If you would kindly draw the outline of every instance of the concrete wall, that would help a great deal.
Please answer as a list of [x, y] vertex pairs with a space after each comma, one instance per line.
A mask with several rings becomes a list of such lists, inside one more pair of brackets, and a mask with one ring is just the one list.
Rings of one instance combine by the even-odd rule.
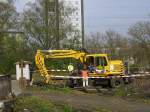
[[7, 97], [7, 95], [8, 97], [11, 92], [11, 76], [5, 75], [7, 76], [0, 76], [0, 101], [3, 100], [5, 100]]

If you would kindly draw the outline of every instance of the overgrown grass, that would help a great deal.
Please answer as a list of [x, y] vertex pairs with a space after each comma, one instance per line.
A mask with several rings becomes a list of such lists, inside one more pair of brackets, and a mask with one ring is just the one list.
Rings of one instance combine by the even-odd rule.
[[143, 99], [143, 102], [150, 105], [150, 98], [148, 99]]
[[56, 92], [59, 93], [57, 92], [69, 93], [74, 92], [68, 87], [61, 87], [53, 85], [46, 85], [42, 86], [34, 86], [27, 89], [30, 91], [34, 91], [32, 92], [36, 91], [34, 92], [39, 91], [46, 93], [52, 92]]
[[135, 79], [132, 85], [131, 85], [134, 89], [134, 90], [137, 94], [138, 95], [142, 97], [150, 98], [150, 78], [148, 77], [143, 78]]
[[43, 99], [38, 97], [32, 96], [27, 96], [29, 97], [25, 96], [27, 97], [20, 97], [16, 99], [15, 104], [14, 112], [23, 112], [24, 110], [28, 110], [28, 112], [75, 112], [72, 107], [69, 106], [64, 104], [62, 105], [57, 105], [53, 103], [48, 100]]
[[125, 86], [117, 88], [113, 90], [113, 95], [115, 96], [122, 97], [133, 96], [135, 94], [135, 90], [129, 85], [127, 86]]
[[140, 78], [138, 79], [139, 78], [135, 79], [134, 80], [131, 84], [123, 86], [124, 87], [121, 87], [114, 89], [114, 95], [117, 96], [122, 96], [120, 97], [127, 96], [136, 96], [141, 97], [145, 98], [143, 97], [148, 98], [150, 98], [150, 79], [148, 78]]
[[51, 91], [56, 92], [63, 92], [67, 93], [71, 92], [71, 89], [70, 88], [65, 86], [65, 85], [60, 82], [60, 84], [59, 85], [55, 85], [43, 83], [45, 82], [43, 77], [37, 73], [34, 73], [33, 77], [34, 81], [33, 80], [34, 86], [29, 88], [29, 90], [36, 91], [49, 92], [53, 92]]

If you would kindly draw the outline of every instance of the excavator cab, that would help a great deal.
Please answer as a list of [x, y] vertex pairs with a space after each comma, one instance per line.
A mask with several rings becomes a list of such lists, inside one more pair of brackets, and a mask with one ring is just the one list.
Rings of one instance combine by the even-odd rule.
[[[120, 60], [112, 60], [108, 58], [107, 54], [89, 54], [91, 55], [86, 55], [86, 60], [89, 67], [90, 75], [91, 76], [100, 76], [104, 77], [102, 76], [106, 77], [109, 76], [124, 75], [124, 69], [123, 62]], [[93, 67], [93, 69], [90, 68]]]
[[92, 55], [87, 55], [86, 57], [88, 68], [90, 73], [96, 74], [100, 74], [104, 73], [106, 68], [108, 65], [108, 61], [107, 54], [90, 54]]

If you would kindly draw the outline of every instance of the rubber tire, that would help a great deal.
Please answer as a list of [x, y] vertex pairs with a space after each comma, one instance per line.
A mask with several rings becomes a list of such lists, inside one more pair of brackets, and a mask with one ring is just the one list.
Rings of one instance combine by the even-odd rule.
[[74, 88], [74, 79], [69, 79], [67, 82], [68, 87], [73, 88]]
[[[114, 79], [113, 77], [111, 80], [110, 78], [109, 85], [111, 88], [116, 88], [123, 87], [125, 84], [123, 79], [121, 78], [116, 78]], [[117, 84], [118, 84], [118, 85], [117, 86]]]

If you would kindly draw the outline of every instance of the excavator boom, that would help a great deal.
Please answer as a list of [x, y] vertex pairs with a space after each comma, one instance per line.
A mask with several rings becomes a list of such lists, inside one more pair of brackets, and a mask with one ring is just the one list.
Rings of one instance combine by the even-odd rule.
[[51, 77], [53, 74], [48, 72], [48, 71], [45, 65], [45, 61], [43, 60], [48, 59], [60, 59], [69, 58], [73, 58], [81, 61], [82, 63], [86, 61], [85, 56], [86, 54], [83, 52], [71, 50], [38, 50], [35, 57], [35, 61], [37, 66], [39, 70], [41, 75], [45, 78], [47, 84], [48, 83], [49, 83], [51, 79]]

